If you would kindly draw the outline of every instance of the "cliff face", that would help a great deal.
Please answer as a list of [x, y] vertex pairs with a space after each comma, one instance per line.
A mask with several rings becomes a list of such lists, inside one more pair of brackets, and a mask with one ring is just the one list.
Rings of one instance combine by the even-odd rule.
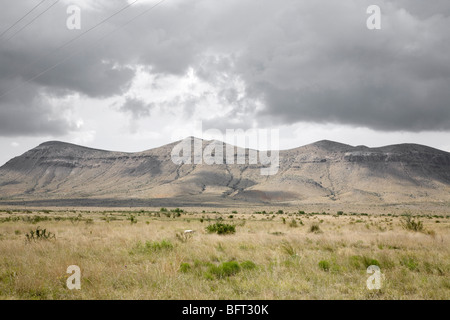
[[[295, 149], [280, 151], [279, 169], [276, 175], [267, 176], [261, 175], [261, 165], [257, 164], [176, 164], [171, 161], [171, 152], [176, 143], [138, 153], [127, 153], [98, 150], [60, 142], [46, 142], [20, 156], [13, 159], [0, 168], [0, 198], [5, 199], [22, 199], [26, 200], [49, 199], [93, 198], [138, 199], [169, 199], [207, 201], [219, 201], [241, 200], [251, 202], [276, 202], [280, 201], [324, 203], [332, 201], [366, 203], [384, 203], [426, 201], [450, 201], [450, 153], [424, 146], [412, 144], [393, 145], [379, 148], [355, 147], [330, 141], [320, 141]], [[200, 141], [204, 149], [210, 142]]]

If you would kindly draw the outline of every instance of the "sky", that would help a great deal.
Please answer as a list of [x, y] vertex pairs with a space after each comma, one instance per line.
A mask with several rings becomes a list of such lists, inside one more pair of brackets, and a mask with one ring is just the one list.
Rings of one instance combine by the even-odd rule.
[[[223, 1], [201, 0], [24, 0], [0, 2], [0, 165], [47, 140], [58, 140], [106, 150], [133, 152], [154, 148], [197, 133], [200, 122], [203, 130], [213, 129], [224, 134], [226, 129], [279, 129], [280, 149], [293, 148], [325, 139], [353, 145], [379, 146], [401, 143], [420, 143], [450, 152], [450, 7], [449, 0], [307, 0], [231, 0]], [[367, 20], [372, 16], [366, 9], [371, 5], [380, 6], [381, 29], [368, 29]], [[72, 5], [78, 8], [79, 16], [68, 10]], [[220, 135], [210, 136], [206, 134], [201, 138], [221, 139]], [[79, 21], [79, 28], [73, 28], [74, 21]]]

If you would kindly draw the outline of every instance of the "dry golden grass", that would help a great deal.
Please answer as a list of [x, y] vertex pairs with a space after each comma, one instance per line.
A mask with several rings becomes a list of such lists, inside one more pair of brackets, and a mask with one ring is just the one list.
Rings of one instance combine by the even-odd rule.
[[[425, 232], [413, 232], [402, 229], [399, 216], [375, 215], [351, 215], [265, 214], [239, 213], [230, 218], [231, 210], [224, 210], [220, 213], [212, 213], [214, 209], [184, 213], [177, 217], [168, 217], [156, 212], [72, 212], [68, 211], [38, 212], [0, 212], [0, 298], [5, 299], [450, 299], [450, 217], [418, 217], [424, 224]], [[384, 276], [381, 290], [367, 290], [367, 265], [378, 263]], [[236, 223], [236, 233], [231, 235], [207, 234], [204, 228], [221, 217], [225, 223]], [[69, 265], [78, 265], [81, 269], [81, 290], [70, 290], [65, 286], [68, 275], [65, 271]], [[39, 240], [27, 242], [25, 234], [38, 226], [56, 233], [56, 240]], [[220, 263], [236, 260], [242, 266], [236, 274], [221, 277], [214, 271]], [[176, 238], [176, 233], [187, 229], [195, 229], [194, 235], [184, 242]], [[151, 243], [164, 241], [172, 243], [172, 248], [153, 248]], [[244, 261], [252, 261], [257, 267], [246, 269]], [[327, 261], [329, 268], [325, 270], [319, 266], [319, 261]], [[319, 226], [319, 232], [309, 232], [314, 223]], [[138, 223], [130, 223], [130, 214], [136, 217]], [[293, 228], [293, 218], [298, 224]]]

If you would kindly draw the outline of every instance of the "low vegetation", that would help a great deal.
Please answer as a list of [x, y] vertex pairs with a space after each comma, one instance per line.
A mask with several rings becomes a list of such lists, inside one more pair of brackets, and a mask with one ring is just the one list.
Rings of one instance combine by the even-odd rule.
[[236, 228], [235, 225], [228, 224], [224, 223], [216, 223], [206, 227], [207, 232], [210, 233], [216, 233], [221, 235], [224, 234], [233, 234], [236, 232]]
[[[108, 210], [94, 211], [82, 210], [13, 210], [8, 208], [0, 212], [0, 299], [295, 299], [450, 299], [450, 216], [441, 214], [417, 215], [396, 215], [389, 212], [376, 215], [335, 210], [327, 214], [297, 210], [260, 209], [247, 212], [242, 208], [230, 214], [231, 210], [162, 208], [118, 211]], [[81, 290], [69, 290], [66, 286], [67, 275], [66, 270], [69, 265], [77, 265], [82, 269]], [[367, 267], [377, 265], [383, 274], [381, 290], [372, 291], [367, 288]]]
[[54, 239], [56, 238], [54, 233], [47, 231], [47, 229], [42, 229], [38, 226], [35, 230], [31, 230], [26, 234], [25, 234], [27, 242], [28, 241], [45, 240]]
[[411, 215], [406, 215], [401, 221], [401, 225], [402, 225], [404, 229], [413, 231], [417, 232], [419, 231], [423, 231], [424, 227], [423, 228], [423, 223], [419, 220], [416, 221]]

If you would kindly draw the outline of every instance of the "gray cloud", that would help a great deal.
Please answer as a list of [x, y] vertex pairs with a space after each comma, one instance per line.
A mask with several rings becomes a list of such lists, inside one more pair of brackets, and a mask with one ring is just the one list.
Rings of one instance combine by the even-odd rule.
[[154, 104], [147, 104], [143, 101], [135, 98], [131, 98], [127, 97], [124, 103], [120, 106], [119, 110], [130, 113], [134, 119], [137, 119], [142, 117], [146, 117], [150, 116], [150, 111], [154, 106]]
[[[55, 109], [45, 95], [38, 93], [38, 89], [32, 84], [21, 85], [21, 95], [7, 95], [1, 100], [0, 117], [0, 136], [29, 136], [37, 134], [54, 135], [60, 135], [70, 130], [75, 128], [74, 123], [63, 116], [64, 106]], [[9, 81], [0, 81], [0, 87], [14, 87], [20, 84], [20, 82]]]
[[[148, 7], [141, 5], [133, 7], [67, 48], [32, 65], [28, 64], [76, 35], [78, 31], [68, 31], [65, 26], [65, 5], [61, 3], [5, 45], [0, 38], [0, 94], [10, 89], [12, 84], [23, 84], [18, 89], [0, 98], [0, 135], [61, 134], [76, 128], [45, 101], [49, 97], [61, 97], [75, 93], [98, 98], [124, 95], [135, 75], [135, 65], [148, 66], [151, 73], [182, 75], [190, 68], [203, 80], [216, 87], [217, 101], [233, 110], [207, 122], [211, 127], [215, 121], [222, 125], [248, 126], [251, 120], [262, 124], [291, 124], [299, 121], [339, 123], [390, 131], [450, 130], [450, 16], [450, 7], [447, 0], [428, 2], [416, 0], [378, 0], [382, 10], [382, 31], [370, 31], [365, 27], [366, 9], [373, 2], [356, 0], [341, 2], [329, 0], [305, 1], [290, 0], [276, 1], [259, 0], [211, 2], [206, 0], [179, 1], [173, 0], [161, 4], [150, 14], [115, 32], [100, 42], [96, 40]], [[88, 28], [125, 5], [126, 1], [102, 1], [97, 7], [105, 10], [82, 10], [82, 27]], [[34, 4], [31, 0], [2, 5], [0, 31], [4, 29]], [[137, 118], [149, 116], [149, 110], [158, 105], [129, 98], [119, 109]], [[173, 101], [159, 102], [159, 107], [170, 112], [179, 105], [181, 114], [192, 113], [199, 98], [178, 97]], [[79, 50], [78, 54], [44, 75], [26, 83], [28, 79], [67, 56]], [[238, 95], [238, 88], [223, 80], [225, 76], [241, 80], [245, 87], [243, 96]]]

